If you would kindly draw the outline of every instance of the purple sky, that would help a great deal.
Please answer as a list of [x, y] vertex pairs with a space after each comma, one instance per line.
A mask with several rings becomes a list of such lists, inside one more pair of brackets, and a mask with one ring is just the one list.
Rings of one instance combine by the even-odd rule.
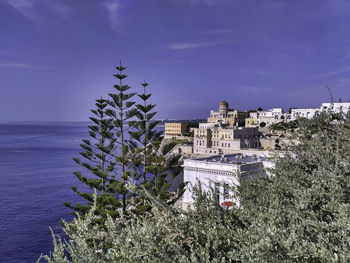
[[152, 101], [158, 105], [158, 118], [197, 118], [206, 117], [211, 109], [216, 109], [221, 100], [227, 100], [232, 108], [247, 109], [278, 107], [305, 107], [318, 106], [330, 98], [324, 86], [328, 85], [332, 90], [336, 100], [340, 97], [346, 102], [350, 97], [350, 1], [294, 0], [140, 0], [0, 0], [0, 121], [45, 121], [86, 121], [95, 99], [112, 92], [114, 67], [122, 60], [127, 69], [128, 83], [137, 91], [141, 91], [140, 83], [145, 80], [150, 83], [150, 89], [153, 94]]

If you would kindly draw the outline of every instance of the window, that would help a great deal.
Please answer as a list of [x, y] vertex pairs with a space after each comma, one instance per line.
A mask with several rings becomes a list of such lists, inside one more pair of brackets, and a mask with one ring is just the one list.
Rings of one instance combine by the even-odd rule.
[[219, 205], [220, 202], [220, 185], [217, 181], [215, 184], [215, 199]]
[[226, 182], [224, 185], [224, 198], [225, 200], [229, 198], [229, 186]]

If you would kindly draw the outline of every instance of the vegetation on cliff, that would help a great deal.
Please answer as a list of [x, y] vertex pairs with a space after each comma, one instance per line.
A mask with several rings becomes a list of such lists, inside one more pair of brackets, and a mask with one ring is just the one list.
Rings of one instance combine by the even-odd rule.
[[[227, 210], [218, 206], [212, 196], [202, 192], [199, 184], [195, 196], [196, 201], [194, 209], [186, 211], [170, 206], [159, 200], [147, 191], [137, 188], [136, 192], [145, 197], [152, 206], [153, 216], [149, 218], [136, 216], [114, 220], [110, 216], [105, 223], [107, 231], [102, 232], [91, 223], [94, 217], [94, 206], [86, 218], [78, 218], [71, 224], [65, 224], [64, 229], [70, 238], [66, 243], [54, 236], [54, 250], [51, 255], [44, 258], [49, 262], [350, 262], [350, 127], [349, 116], [336, 121], [324, 113], [312, 120], [301, 120], [298, 132], [298, 144], [291, 144], [287, 146], [282, 157], [276, 155], [275, 160], [276, 165], [272, 172], [274, 176], [257, 178], [257, 180], [246, 181], [236, 190], [244, 205]], [[109, 244], [108, 248], [102, 248], [98, 242], [90, 242], [102, 234]]]

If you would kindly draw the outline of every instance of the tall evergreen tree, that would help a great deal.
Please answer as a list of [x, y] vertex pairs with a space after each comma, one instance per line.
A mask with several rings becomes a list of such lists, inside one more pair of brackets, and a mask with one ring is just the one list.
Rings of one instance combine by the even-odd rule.
[[137, 110], [136, 117], [138, 121], [135, 122], [134, 125], [135, 130], [130, 132], [131, 138], [137, 142], [133, 144], [133, 147], [135, 155], [139, 161], [138, 162], [142, 169], [141, 176], [143, 184], [146, 182], [146, 175], [150, 165], [150, 157], [155, 154], [156, 154], [154, 146], [157, 141], [160, 141], [160, 136], [163, 132], [155, 130], [155, 128], [160, 121], [154, 121], [153, 118], [157, 113], [151, 110], [157, 105], [147, 103], [150, 96], [151, 98], [151, 93], [146, 94], [146, 88], [149, 84], [145, 82], [141, 84], [143, 88], [143, 93], [137, 95], [141, 99], [141, 103], [136, 105]]
[[[110, 185], [110, 188], [115, 190], [121, 195], [122, 203], [122, 210], [125, 215], [127, 207], [128, 206], [127, 201], [131, 197], [128, 192], [126, 185], [132, 174], [132, 169], [133, 165], [131, 160], [128, 133], [131, 126], [132, 120], [136, 113], [136, 108], [134, 108], [135, 102], [129, 100], [137, 93], [128, 93], [128, 91], [131, 87], [123, 83], [123, 81], [127, 76], [124, 72], [125, 68], [121, 64], [115, 68], [119, 71], [114, 76], [117, 80], [118, 83], [114, 85], [115, 93], [110, 93], [108, 103], [111, 107], [107, 111], [108, 116], [110, 116], [113, 121], [116, 138], [115, 142], [120, 148], [120, 155], [115, 158], [116, 168], [115, 173], [115, 177]], [[118, 178], [121, 171], [121, 182]]]
[[[159, 123], [159, 121], [153, 120], [157, 112], [153, 111], [156, 105], [148, 103], [152, 93], [147, 93], [148, 83], [145, 82], [141, 84], [143, 88], [143, 93], [137, 94], [141, 101], [142, 102], [136, 105], [137, 111], [136, 115], [137, 121], [134, 122], [134, 130], [130, 131], [130, 135], [133, 140], [132, 143], [134, 155], [134, 164], [142, 170], [139, 172], [139, 176], [142, 180], [142, 186], [166, 203], [175, 202], [182, 194], [185, 186], [181, 184], [175, 193], [171, 193], [168, 191], [171, 186], [168, 181], [170, 171], [174, 175], [178, 175], [181, 169], [179, 171], [179, 161], [180, 155], [171, 156], [167, 156], [173, 147], [167, 147], [170, 145], [164, 144], [163, 145], [161, 136], [163, 132], [156, 129], [156, 127]], [[139, 207], [138, 211], [141, 212], [151, 207], [147, 204]]]
[[82, 158], [73, 158], [74, 161], [88, 171], [88, 174], [79, 172], [78, 171], [74, 172], [75, 176], [91, 190], [89, 191], [81, 191], [75, 186], [71, 186], [72, 190], [89, 202], [84, 205], [77, 203], [73, 206], [68, 202], [63, 203], [68, 207], [74, 209], [73, 214], [77, 213], [84, 216], [90, 209], [93, 203], [93, 189], [96, 189], [98, 195], [97, 198], [97, 206], [95, 212], [97, 216], [95, 219], [100, 225], [107, 217], [107, 213], [113, 217], [117, 216], [116, 210], [120, 205], [120, 201], [114, 198], [115, 194], [109, 187], [111, 177], [111, 173], [114, 168], [114, 160], [112, 160], [113, 150], [115, 146], [115, 140], [112, 132], [113, 126], [112, 120], [107, 115], [106, 110], [107, 104], [106, 100], [101, 98], [96, 100], [96, 109], [91, 110], [95, 117], [89, 117], [93, 124], [89, 126], [89, 134], [91, 138], [90, 140], [84, 139], [80, 145], [83, 150], [80, 154]]

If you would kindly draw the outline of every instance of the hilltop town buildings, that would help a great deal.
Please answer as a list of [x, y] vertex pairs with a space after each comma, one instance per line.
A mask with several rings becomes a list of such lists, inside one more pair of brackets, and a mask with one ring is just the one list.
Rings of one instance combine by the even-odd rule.
[[[206, 123], [199, 123], [199, 128], [190, 128], [194, 135], [192, 151], [190, 151], [188, 143], [182, 147], [178, 147], [178, 151], [189, 154], [207, 155], [228, 154], [232, 154], [242, 150], [262, 149], [262, 146], [266, 148], [273, 148], [275, 142], [263, 137], [258, 127], [269, 126], [275, 123], [293, 121], [300, 117], [304, 118], [311, 119], [324, 111], [334, 113], [348, 113], [350, 110], [350, 102], [324, 103], [318, 108], [291, 109], [289, 113], [285, 113], [282, 108], [274, 108], [263, 111], [263, 110], [249, 113], [233, 109], [229, 109], [229, 104], [225, 101], [221, 101], [218, 111], [211, 110]], [[186, 131], [186, 124], [182, 123], [165, 123], [165, 138], [172, 138], [183, 139], [186, 137], [182, 137]]]
[[[203, 191], [209, 192], [213, 191], [216, 201], [222, 206], [233, 205], [240, 206], [242, 200], [235, 196], [232, 191], [234, 187], [240, 185], [241, 181], [250, 178], [269, 173], [265, 168], [271, 168], [275, 165], [267, 159], [268, 151], [261, 151], [261, 134], [258, 129], [262, 122], [267, 126], [278, 122], [295, 120], [299, 117], [310, 119], [324, 111], [332, 113], [346, 113], [350, 112], [350, 102], [342, 103], [322, 103], [321, 108], [291, 109], [290, 113], [283, 112], [282, 108], [274, 108], [264, 111], [250, 112], [250, 113], [229, 109], [227, 101], [220, 102], [218, 111], [211, 111], [207, 123], [199, 123], [199, 128], [193, 128], [194, 135], [192, 152], [188, 145], [186, 145], [186, 154], [192, 157], [200, 155], [205, 155], [206, 157], [194, 159], [184, 159], [184, 182], [188, 182], [186, 190], [184, 194], [182, 203], [184, 208], [191, 207], [194, 201], [193, 196], [193, 186], [200, 182]], [[166, 126], [166, 135], [170, 136], [183, 134], [183, 126], [174, 123]], [[179, 148], [178, 153], [185, 152]]]
[[276, 123], [281, 122], [286, 122], [295, 120], [298, 118], [302, 118], [311, 119], [318, 115], [322, 112], [326, 111], [332, 113], [342, 113], [347, 114], [350, 110], [350, 102], [340, 102], [336, 103], [324, 103], [318, 108], [294, 108], [290, 110], [290, 113], [283, 112], [282, 108], [275, 108], [264, 111], [250, 112], [249, 117], [245, 119], [245, 127], [259, 126], [261, 123], [265, 123], [266, 126]]
[[238, 150], [250, 148], [254, 148], [255, 149], [260, 147], [260, 141], [259, 143], [260, 134], [257, 127], [239, 127], [244, 123], [245, 119], [248, 115], [248, 113], [235, 110], [229, 110], [227, 101], [222, 101], [219, 106], [219, 111], [211, 111], [207, 123], [200, 123], [198, 128], [194, 129], [193, 153], [198, 154], [212, 155], [233, 153]]

